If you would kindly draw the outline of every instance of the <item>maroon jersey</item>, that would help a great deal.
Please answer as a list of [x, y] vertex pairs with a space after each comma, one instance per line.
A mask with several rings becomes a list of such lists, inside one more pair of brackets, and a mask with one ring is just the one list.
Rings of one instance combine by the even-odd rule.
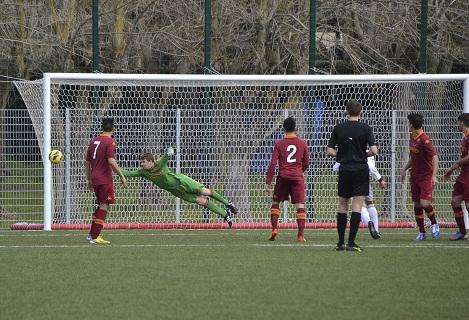
[[437, 153], [431, 141], [427, 135], [422, 130], [417, 136], [413, 137], [411, 135], [409, 146], [410, 150], [411, 168], [411, 179], [418, 179], [418, 180], [431, 178], [433, 172], [433, 168], [432, 159]]
[[309, 154], [308, 147], [305, 141], [299, 138], [294, 134], [287, 134], [283, 139], [276, 141], [270, 164], [266, 176], [266, 183], [270, 184], [272, 181], [277, 163], [279, 164], [279, 177], [295, 180], [304, 180], [303, 172], [309, 167]]
[[115, 151], [116, 145], [115, 140], [111, 137], [105, 135], [101, 135], [92, 139], [88, 147], [86, 156], [86, 160], [90, 163], [91, 167], [91, 181], [93, 185], [98, 186], [98, 185], [111, 184], [113, 183], [112, 176], [112, 170], [110, 165], [107, 159], [115, 157]]
[[[465, 184], [469, 184], [469, 164], [464, 164], [466, 165], [461, 166], [461, 169], [460, 174], [457, 180]], [[461, 159], [467, 157], [469, 153], [469, 135], [466, 135], [463, 140], [461, 146]]]

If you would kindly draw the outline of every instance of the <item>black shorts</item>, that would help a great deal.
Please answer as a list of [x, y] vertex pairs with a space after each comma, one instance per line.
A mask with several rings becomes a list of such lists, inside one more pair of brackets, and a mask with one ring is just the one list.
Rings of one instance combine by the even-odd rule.
[[345, 198], [351, 198], [355, 196], [369, 196], [369, 188], [370, 182], [369, 173], [369, 169], [367, 165], [355, 168], [346, 169], [342, 169], [341, 166], [339, 170], [338, 187], [338, 196]]

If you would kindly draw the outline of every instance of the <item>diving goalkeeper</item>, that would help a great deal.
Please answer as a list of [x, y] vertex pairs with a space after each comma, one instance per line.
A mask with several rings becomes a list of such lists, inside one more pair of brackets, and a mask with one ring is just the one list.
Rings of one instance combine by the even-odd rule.
[[[156, 160], [152, 154], [146, 153], [140, 157], [141, 168], [133, 171], [123, 170], [122, 172], [125, 177], [142, 177], [149, 180], [160, 188], [165, 190], [177, 197], [191, 203], [196, 203], [206, 208], [223, 218], [231, 229], [232, 225], [232, 214], [237, 214], [237, 209], [227, 198], [213, 190], [207, 188], [202, 184], [183, 174], [178, 174], [170, 171], [167, 164], [168, 158], [174, 154], [174, 150], [171, 147], [167, 149], [166, 153]], [[225, 205], [225, 210], [210, 200], [213, 199]]]

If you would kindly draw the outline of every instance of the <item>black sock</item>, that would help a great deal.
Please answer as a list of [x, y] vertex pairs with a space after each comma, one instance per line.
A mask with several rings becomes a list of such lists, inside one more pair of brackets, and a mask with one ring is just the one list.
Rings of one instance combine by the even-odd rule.
[[355, 239], [358, 231], [361, 219], [361, 213], [356, 212], [352, 212], [350, 222], [350, 230], [348, 243], [349, 245], [353, 245], [355, 243]]
[[337, 230], [338, 232], [339, 240], [338, 244], [344, 244], [345, 240], [345, 233], [347, 222], [347, 214], [345, 213], [338, 213], [337, 216]]

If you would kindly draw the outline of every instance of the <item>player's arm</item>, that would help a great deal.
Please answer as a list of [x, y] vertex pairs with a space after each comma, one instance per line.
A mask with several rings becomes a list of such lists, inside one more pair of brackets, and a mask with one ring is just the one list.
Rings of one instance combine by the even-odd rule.
[[331, 157], [337, 157], [337, 152], [336, 148], [338, 141], [338, 136], [336, 127], [335, 126], [332, 132], [331, 137], [328, 143], [326, 150], [326, 154]]
[[401, 171], [401, 174], [400, 176], [402, 183], [405, 179], [407, 171], [411, 168], [411, 160], [410, 155], [407, 163]]
[[377, 155], [378, 153], [378, 149], [373, 132], [371, 128], [371, 127], [368, 126], [367, 131], [367, 143], [369, 147], [369, 150], [367, 154], [368, 157], [372, 157]]
[[309, 167], [310, 158], [309, 157], [309, 149], [307, 144], [305, 142], [305, 149], [303, 154], [302, 163], [302, 171], [305, 172]]
[[439, 165], [439, 158], [437, 154], [435, 154], [432, 159], [432, 169], [433, 167], [432, 179], [433, 183], [436, 183], [437, 181], [437, 176]]
[[88, 149], [85, 154], [84, 161], [84, 165], [86, 177], [87, 178], [88, 188], [91, 190], [93, 190], [91, 179], [91, 167]]
[[174, 150], [172, 147], [168, 147], [166, 151], [162, 156], [157, 159], [156, 164], [157, 166], [161, 168], [162, 167], [167, 166], [167, 163], [169, 159], [169, 157], [174, 155]]
[[439, 158], [437, 152], [432, 143], [431, 140], [427, 139], [429, 140], [424, 141], [422, 145], [425, 152], [431, 156], [432, 156], [432, 182], [435, 183], [437, 182], [437, 174], [439, 166]]
[[444, 180], [448, 180], [451, 176], [454, 171], [460, 170], [461, 167], [465, 165], [469, 165], [469, 155], [463, 158], [460, 158], [460, 160], [453, 164], [445, 173], [443, 178]]
[[385, 187], [386, 189], [387, 184], [383, 177], [380, 173], [378, 169], [376, 167], [374, 161], [368, 161], [368, 164], [370, 175], [371, 176], [373, 180], [378, 181], [380, 188], [384, 189]]
[[108, 162], [112, 169], [119, 177], [123, 186], [126, 187], [127, 187], [127, 181], [124, 175], [123, 174], [122, 170], [119, 166], [117, 162], [114, 158], [108, 158]]
[[136, 170], [122, 170], [122, 174], [126, 177], [142, 177], [142, 173], [140, 169]]
[[266, 185], [266, 190], [269, 191], [270, 191], [270, 186], [272, 182], [275, 173], [275, 169], [278, 162], [279, 156], [278, 147], [277, 143], [275, 143], [273, 153], [272, 152], [272, 157], [267, 171], [265, 183]]

